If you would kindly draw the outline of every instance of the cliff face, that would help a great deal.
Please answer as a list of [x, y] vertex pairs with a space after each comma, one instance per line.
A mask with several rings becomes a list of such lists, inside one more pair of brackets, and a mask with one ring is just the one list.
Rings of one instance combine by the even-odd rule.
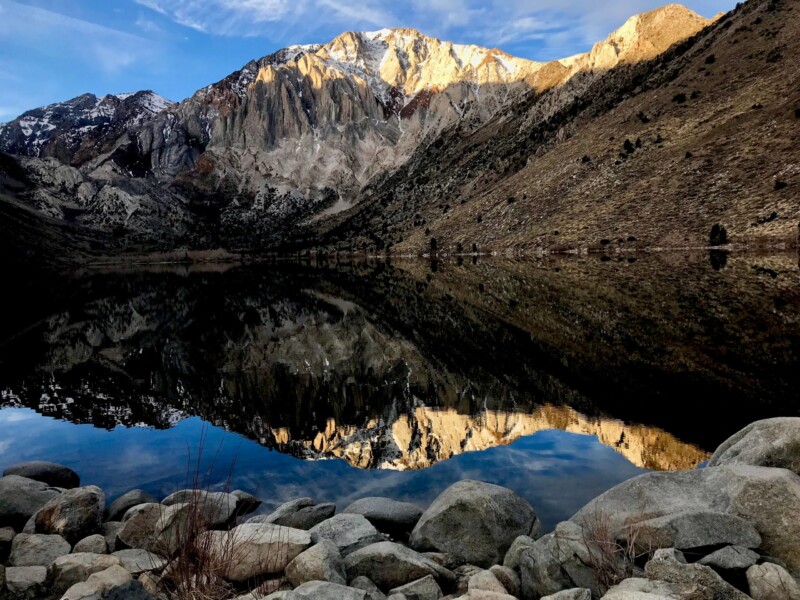
[[[0, 129], [0, 150], [25, 156], [20, 163], [29, 176], [25, 185], [4, 185], [10, 195], [48, 216], [116, 235], [115, 246], [125, 249], [191, 247], [261, 248], [297, 239], [298, 225], [306, 224], [313, 237], [328, 228], [320, 225], [350, 208], [367, 204], [374, 192], [369, 186], [401, 168], [427, 148], [431, 153], [425, 160], [447, 170], [437, 153], [451, 135], [462, 139], [481, 134], [487, 124], [499, 121], [520, 129], [534, 122], [513, 124], [514, 115], [527, 106], [538, 121], [549, 118], [583, 95], [615, 66], [647, 60], [702, 28], [709, 22], [686, 9], [672, 5], [632, 19], [587, 54], [545, 64], [512, 57], [500, 51], [445, 42], [408, 29], [343, 34], [327, 44], [290, 47], [254, 62], [176, 105], [163, 105], [147, 118], [117, 119], [115, 126], [82, 131], [80, 119], [67, 133], [42, 127], [26, 137], [18, 122]], [[82, 97], [67, 104], [107, 103]]]

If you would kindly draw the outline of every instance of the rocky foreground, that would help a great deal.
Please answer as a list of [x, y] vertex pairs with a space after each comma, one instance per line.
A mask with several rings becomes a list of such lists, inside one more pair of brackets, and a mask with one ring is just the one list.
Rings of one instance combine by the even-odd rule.
[[800, 600], [800, 418], [779, 418], [754, 423], [724, 442], [703, 469], [668, 473], [650, 473], [625, 482], [592, 501], [569, 520], [543, 536], [534, 508], [509, 489], [474, 481], [462, 481], [447, 489], [426, 509], [384, 498], [362, 498], [337, 515], [335, 504], [315, 504], [307, 497], [287, 503], [268, 515], [251, 516], [262, 502], [243, 491], [180, 490], [159, 502], [144, 491], [132, 490], [107, 505], [102, 489], [81, 485], [77, 473], [60, 465], [38, 462], [9, 466], [0, 482], [0, 600], [44, 598], [71, 600], [186, 598], [252, 600], [260, 599], [427, 600], [458, 598], [465, 600], [591, 600]]

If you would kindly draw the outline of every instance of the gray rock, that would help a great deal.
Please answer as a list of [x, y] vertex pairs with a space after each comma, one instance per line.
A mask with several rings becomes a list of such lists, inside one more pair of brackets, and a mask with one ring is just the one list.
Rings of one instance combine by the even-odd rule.
[[453, 570], [456, 580], [454, 591], [459, 594], [464, 594], [468, 593], [469, 581], [472, 576], [485, 570], [474, 565], [461, 565]]
[[777, 557], [788, 565], [790, 572], [800, 574], [800, 519], [791, 519], [788, 515], [800, 514], [800, 477], [788, 470], [744, 465], [731, 465], [689, 471], [648, 473], [624, 482], [590, 502], [572, 518], [577, 522], [590, 521], [598, 514], [608, 515], [610, 532], [615, 536], [624, 537], [629, 526], [644, 519], [689, 511], [725, 512], [741, 518], [753, 525], [762, 537], [759, 553]]
[[337, 546], [343, 557], [359, 549], [378, 542], [384, 541], [385, 537], [362, 515], [350, 514], [339, 514], [320, 523], [309, 530], [312, 540], [316, 543], [323, 539], [332, 540]]
[[[603, 595], [602, 600], [685, 600], [680, 596], [680, 592], [676, 587], [661, 581], [654, 581], [642, 578], [630, 578], [622, 581], [617, 585], [611, 588]], [[557, 594], [540, 599], [542, 600], [554, 598], [558, 598]]]
[[381, 497], [367, 497], [356, 501], [348, 506], [342, 513], [362, 514], [368, 520], [380, 531], [397, 538], [406, 539], [410, 534], [421, 517], [423, 513], [422, 509], [412, 504]]
[[440, 587], [433, 576], [430, 575], [391, 590], [388, 595], [391, 597], [395, 595], [400, 594], [408, 600], [438, 600], [444, 596]]
[[304, 551], [311, 546], [311, 537], [308, 532], [265, 523], [244, 523], [227, 532], [210, 531], [201, 535], [198, 542], [204, 547], [208, 547], [211, 554], [222, 566], [225, 579], [232, 581], [244, 581], [257, 576], [282, 573], [288, 564]]
[[503, 565], [512, 569], [518, 570], [519, 568], [521, 555], [523, 551], [534, 546], [535, 540], [526, 535], [516, 537], [506, 554], [503, 561]]
[[108, 554], [108, 547], [106, 539], [102, 534], [94, 534], [79, 541], [73, 548], [73, 553], [81, 553], [104, 554]]
[[14, 475], [42, 482], [49, 486], [67, 489], [74, 488], [80, 486], [80, 478], [73, 470], [61, 465], [49, 462], [41, 461], [32, 461], [13, 465], [5, 469], [2, 476]]
[[750, 591], [750, 596], [755, 600], [800, 600], [800, 584], [781, 566], [771, 563], [765, 563], [752, 566], [747, 570], [746, 575]]
[[4, 563], [7, 559], [10, 553], [13, 540], [16, 535], [16, 533], [12, 527], [5, 527], [0, 529], [0, 563]]
[[10, 475], [0, 478], [0, 527], [11, 527], [17, 531], [21, 531], [26, 524], [36, 512], [50, 501], [60, 495], [60, 492], [41, 482], [14, 475]]
[[260, 507], [262, 503], [258, 498], [246, 492], [239, 490], [234, 490], [231, 494], [237, 499], [236, 514], [240, 516], [248, 515], [252, 513]]
[[124, 523], [115, 521], [111, 521], [102, 524], [100, 533], [104, 536], [106, 541], [108, 552], [112, 552], [118, 549], [120, 549], [117, 537], [124, 525]]
[[[156, 527], [167, 508], [157, 503], [151, 503], [134, 506], [123, 515], [126, 520], [122, 522], [117, 531], [115, 545], [127, 548], [140, 548], [152, 551], [158, 550], [159, 546], [156, 531]], [[106, 526], [109, 533], [113, 529], [108, 522]]]
[[106, 520], [111, 521], [118, 521], [122, 520], [127, 511], [133, 507], [144, 504], [157, 503], [157, 499], [150, 494], [142, 490], [135, 489], [125, 493], [112, 502], [107, 511]]
[[145, 572], [139, 576], [138, 580], [147, 592], [154, 596], [160, 595], [162, 590], [161, 585], [161, 577], [151, 572]]
[[647, 563], [645, 570], [649, 578], [670, 584], [682, 594], [698, 600], [749, 600], [748, 596], [725, 581], [712, 569], [706, 566], [698, 564], [685, 564], [675, 559], [674, 555], [663, 550], [657, 550], [652, 560]]
[[200, 532], [223, 527], [231, 521], [235, 516], [237, 500], [233, 495], [221, 492], [209, 493], [199, 492], [193, 495], [178, 492], [167, 498], [165, 502], [172, 501], [176, 496], [192, 498], [192, 502], [168, 504], [158, 520], [155, 527], [156, 546], [153, 550], [166, 555], [171, 555], [181, 546], [191, 541], [189, 538]]
[[159, 571], [167, 565], [167, 560], [163, 557], [148, 551], [141, 549], [125, 549], [113, 553], [112, 556], [117, 558], [122, 567], [129, 571], [133, 575], [138, 575], [144, 572], [155, 570]]
[[682, 550], [723, 545], [736, 545], [748, 548], [758, 548], [761, 543], [761, 537], [755, 527], [743, 519], [733, 515], [719, 512], [701, 511], [678, 512], [635, 524], [636, 533], [634, 537], [637, 550], [646, 551], [655, 548], [674, 548]]
[[258, 515], [250, 518], [247, 522], [262, 523], [271, 523], [278, 524], [276, 521], [286, 516], [294, 513], [303, 508], [310, 507], [314, 505], [313, 499], [305, 497], [292, 500], [280, 505], [275, 511], [267, 515]]
[[503, 586], [506, 591], [511, 595], [518, 596], [521, 590], [520, 585], [520, 578], [514, 570], [508, 567], [498, 565], [494, 565], [489, 569], [491, 572]]
[[498, 593], [508, 593], [508, 591], [491, 571], [487, 570], [483, 570], [471, 576], [468, 583], [468, 591], [474, 591], [478, 590], [487, 591]]
[[[517, 600], [515, 597], [510, 595], [501, 593], [482, 590], [473, 590], [461, 596], [459, 596], [457, 600]], [[645, 600], [651, 600], [650, 598]]]
[[359, 576], [350, 581], [349, 586], [353, 588], [362, 590], [367, 593], [366, 600], [386, 600], [386, 595], [379, 589], [377, 585], [368, 578], [363, 576]]
[[757, 563], [760, 557], [756, 552], [740, 546], [727, 546], [712, 553], [704, 557], [697, 562], [715, 569], [724, 571], [737, 570], [745, 570]]
[[9, 567], [5, 568], [6, 589], [13, 599], [27, 599], [34, 600], [46, 597], [47, 568], [42, 566], [25, 566], [21, 567]]
[[53, 591], [61, 595], [73, 585], [87, 580], [90, 575], [120, 564], [120, 560], [115, 557], [104, 554], [85, 553], [81, 552], [58, 557], [49, 568], [49, 573]]
[[289, 597], [294, 600], [366, 600], [366, 592], [334, 583], [314, 581], [302, 585], [295, 589]]
[[511, 490], [490, 484], [475, 481], [465, 480], [452, 485], [441, 494], [424, 513], [411, 534], [410, 543], [416, 550], [436, 550], [453, 555], [462, 561], [487, 568], [492, 565], [501, 562], [512, 543], [518, 536], [529, 534], [537, 517], [530, 505], [522, 498]]
[[544, 536], [535, 542], [533, 546], [523, 551], [520, 560], [520, 576], [523, 596], [547, 596], [567, 589], [580, 588], [590, 589], [596, 597], [603, 591], [597, 576], [599, 564], [606, 571], [613, 571], [620, 578], [626, 574], [627, 566], [621, 556], [608, 554], [599, 544], [595, 534], [591, 531], [571, 522], [562, 522], [557, 525], [553, 533]]
[[35, 520], [36, 533], [59, 534], [72, 544], [76, 543], [87, 536], [99, 532], [102, 524], [105, 505], [105, 498], [101, 489], [95, 486], [87, 486], [68, 490], [51, 500], [36, 513]]
[[152, 596], [147, 592], [139, 581], [134, 580], [129, 572], [118, 564], [105, 570], [93, 574], [84, 582], [78, 583], [70, 587], [60, 600], [152, 600]]
[[709, 461], [708, 467], [740, 464], [769, 467], [784, 468], [800, 475], [800, 417], [780, 417], [752, 423], [721, 444]]
[[68, 542], [58, 535], [27, 534], [18, 534], [13, 540], [9, 563], [13, 566], [48, 566], [59, 557], [70, 553], [71, 547]]
[[331, 518], [336, 512], [336, 504], [318, 504], [316, 505], [303, 508], [292, 514], [278, 519], [273, 522], [277, 525], [282, 525], [285, 527], [291, 527], [295, 529], [303, 529], [307, 531], [313, 527]]
[[[544, 597], [540, 600], [592, 600], [591, 590], [580, 588], [574, 588], [569, 590], [565, 590], [549, 596]], [[642, 600], [656, 600], [654, 599], [649, 599], [645, 598]]]
[[287, 579], [296, 587], [311, 581], [325, 581], [342, 585], [346, 585], [344, 563], [337, 546], [331, 540], [321, 540], [319, 543], [306, 550], [293, 559], [286, 567], [285, 572]]
[[353, 579], [360, 576], [367, 577], [383, 590], [393, 589], [429, 575], [432, 575], [441, 581], [454, 581], [455, 577], [453, 573], [421, 554], [411, 549], [392, 542], [385, 541], [370, 545], [355, 551], [345, 557], [345, 567], [348, 578]]

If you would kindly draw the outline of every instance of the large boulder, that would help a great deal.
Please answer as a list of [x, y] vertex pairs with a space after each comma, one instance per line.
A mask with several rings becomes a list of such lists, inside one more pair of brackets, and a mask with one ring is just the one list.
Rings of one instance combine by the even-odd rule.
[[[193, 492], [189, 491], [179, 492], [164, 500], [166, 507], [155, 525], [156, 551], [170, 556], [180, 547], [191, 542], [196, 535], [205, 531], [224, 527], [235, 518], [238, 499], [231, 494], [220, 492]], [[191, 500], [187, 502], [170, 503], [177, 498], [181, 498]]]
[[9, 561], [12, 566], [48, 566], [61, 556], [69, 554], [71, 550], [70, 544], [59, 535], [25, 534], [19, 534], [14, 538]]
[[354, 502], [344, 509], [343, 513], [361, 514], [380, 531], [396, 538], [407, 539], [413, 529], [423, 514], [423, 510], [413, 504], [397, 501], [389, 498], [377, 497], [367, 497]]
[[[602, 596], [602, 600], [684, 600], [678, 587], [662, 581], [653, 580], [642, 578], [630, 578], [622, 581], [618, 584], [610, 589]], [[562, 600], [557, 593], [555, 595], [543, 597], [541, 600]]]
[[73, 585], [87, 580], [90, 575], [120, 564], [119, 560], [115, 557], [103, 554], [85, 553], [74, 553], [59, 557], [52, 563], [49, 570], [53, 591], [59, 594], [63, 593]]
[[[592, 598], [590, 590], [579, 588], [575, 588], [570, 590], [565, 590], [549, 596], [544, 597], [540, 600], [591, 600]], [[653, 598], [645, 598], [642, 600], [657, 600]]]
[[448, 553], [465, 563], [470, 563], [486, 568], [502, 561], [513, 541], [520, 535], [529, 535], [536, 521], [535, 512], [527, 502], [513, 491], [499, 486], [470, 480], [464, 480], [453, 485], [440, 494], [422, 516], [411, 534], [410, 543], [416, 550], [435, 550]]
[[141, 582], [134, 580], [130, 573], [118, 564], [93, 574], [85, 581], [71, 586], [60, 600], [152, 600], [153, 598], [144, 588]]
[[5, 590], [0, 590], [1, 593], [7, 590], [13, 600], [36, 600], [47, 597], [47, 580], [48, 572], [46, 567], [42, 566], [24, 566], [22, 567], [9, 567], [5, 569], [5, 577], [6, 583]]
[[748, 596], [725, 581], [712, 568], [699, 564], [689, 564], [677, 559], [675, 553], [667, 549], [661, 549], [656, 551], [653, 559], [649, 561], [645, 567], [645, 571], [650, 579], [664, 582], [670, 584], [681, 592], [680, 596], [700, 600], [751, 600]]
[[487, 569], [476, 573], [470, 577], [468, 584], [468, 591], [472, 592], [478, 590], [500, 593], [507, 593], [508, 591], [493, 573]]
[[441, 581], [454, 581], [455, 577], [453, 573], [429, 558], [411, 549], [392, 542], [385, 541], [370, 545], [355, 551], [345, 557], [345, 567], [348, 579], [354, 579], [361, 576], [368, 578], [384, 590], [390, 590], [430, 575]]
[[314, 581], [302, 585], [297, 588], [287, 596], [293, 600], [366, 600], [366, 592], [360, 590], [329, 582]]
[[150, 494], [142, 490], [134, 489], [122, 495], [112, 502], [107, 511], [106, 521], [120, 521], [128, 510], [133, 507], [144, 504], [148, 504], [157, 503], [157, 499]]
[[60, 491], [52, 488], [47, 484], [27, 478], [14, 475], [10, 475], [0, 478], [0, 527], [12, 527], [17, 531], [21, 531], [34, 514], [49, 502], [60, 495]]
[[324, 539], [334, 542], [343, 557], [363, 547], [385, 540], [385, 538], [364, 516], [355, 514], [339, 514], [320, 523], [309, 530], [312, 540], [316, 543]]
[[503, 566], [516, 570], [519, 570], [519, 566], [522, 553], [526, 550], [535, 546], [536, 541], [530, 537], [525, 535], [523, 535], [516, 538], [506, 553], [503, 562]]
[[108, 550], [109, 553], [121, 548], [118, 536], [125, 524], [118, 521], [110, 521], [102, 524], [100, 534], [105, 538]]
[[754, 422], [735, 434], [718, 447], [708, 463], [709, 467], [739, 464], [789, 469], [800, 476], [800, 417], [783, 417]]
[[761, 544], [761, 537], [755, 527], [745, 520], [732, 514], [702, 510], [690, 510], [646, 520], [636, 524], [632, 529], [631, 537], [639, 552], [646, 552], [653, 548], [675, 548], [682, 551], [713, 546], [736, 545], [748, 548], [758, 548]]
[[759, 565], [753, 565], [747, 570], [746, 575], [751, 597], [755, 600], [800, 600], [800, 584], [784, 569], [778, 565], [771, 563], [764, 563]]
[[[122, 545], [127, 548], [140, 548], [155, 552], [158, 548], [158, 542], [156, 534], [156, 527], [163, 515], [168, 509], [160, 504], [156, 503], [148, 503], [129, 508], [126, 512], [116, 534], [116, 539]], [[113, 533], [113, 528], [110, 523], [105, 524], [108, 530]], [[117, 545], [116, 540], [114, 545], [111, 549], [113, 551]]]
[[280, 505], [271, 513], [267, 515], [258, 515], [249, 519], [248, 522], [282, 524], [277, 521], [298, 511], [303, 508], [314, 506], [313, 500], [307, 497], [303, 497], [288, 501]]
[[237, 499], [237, 504], [236, 511], [237, 515], [242, 516], [250, 514], [259, 508], [263, 502], [258, 498], [248, 493], [241, 490], [235, 490], [230, 493]]
[[3, 476], [15, 475], [42, 482], [53, 487], [69, 489], [80, 486], [80, 479], [76, 472], [65, 466], [54, 463], [42, 461], [31, 461], [17, 464], [9, 467], [3, 472]]
[[325, 581], [345, 585], [346, 581], [344, 563], [337, 546], [331, 540], [324, 540], [306, 550], [293, 559], [286, 567], [285, 571], [287, 579], [296, 587], [311, 581]]
[[590, 589], [596, 597], [602, 592], [602, 583], [599, 579], [599, 573], [606, 573], [610, 576], [623, 577], [626, 573], [626, 565], [622, 557], [616, 553], [609, 553], [605, 544], [594, 531], [572, 522], [563, 522], [557, 525], [553, 533], [544, 536], [521, 552], [519, 562], [520, 575], [523, 597], [536, 597], [552, 595], [565, 590], [577, 588]]
[[800, 477], [789, 470], [745, 465], [732, 465], [690, 471], [649, 473], [624, 482], [590, 502], [571, 519], [577, 523], [590, 524], [600, 516], [606, 521], [610, 534], [624, 539], [640, 522], [668, 515], [696, 511], [724, 513], [740, 517], [755, 527], [762, 539], [760, 553], [781, 559], [794, 574], [800, 574], [800, 520], [793, 515], [800, 514]]
[[200, 547], [205, 548], [220, 567], [225, 579], [232, 581], [244, 581], [258, 576], [281, 573], [299, 555], [311, 546], [311, 535], [305, 531], [264, 523], [245, 523], [234, 528], [227, 532], [210, 531], [200, 535], [197, 542]]
[[700, 564], [711, 567], [717, 571], [727, 572], [730, 571], [743, 571], [754, 565], [759, 561], [760, 557], [757, 553], [747, 548], [739, 546], [727, 546], [709, 554], [697, 561]]
[[105, 498], [101, 489], [95, 486], [84, 487], [71, 489], [51, 500], [36, 513], [35, 518], [36, 533], [57, 534], [65, 538], [70, 544], [74, 544], [89, 535], [99, 532], [102, 524], [105, 505]]

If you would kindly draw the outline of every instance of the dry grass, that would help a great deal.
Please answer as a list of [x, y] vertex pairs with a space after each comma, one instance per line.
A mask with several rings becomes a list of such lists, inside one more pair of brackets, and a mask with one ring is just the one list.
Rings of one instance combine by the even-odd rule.
[[639, 537], [641, 530], [638, 524], [634, 523], [625, 527], [624, 535], [621, 539], [614, 533], [609, 515], [598, 510], [592, 516], [583, 522], [584, 542], [590, 554], [590, 560], [588, 565], [594, 572], [602, 593], [624, 580], [634, 576], [636, 564], [644, 561], [652, 555], [653, 549], [648, 547], [646, 551], [636, 550], [642, 546]]

